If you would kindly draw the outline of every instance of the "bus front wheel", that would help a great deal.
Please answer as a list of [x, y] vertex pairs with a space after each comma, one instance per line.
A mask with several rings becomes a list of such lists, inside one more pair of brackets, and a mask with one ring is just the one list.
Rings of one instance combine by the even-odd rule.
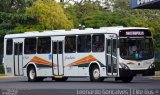
[[90, 72], [90, 81], [95, 82], [100, 82], [104, 80], [104, 78], [102, 77], [100, 77], [100, 71], [98, 66], [96, 65], [92, 65], [94, 66], [91, 66], [90, 70], [89, 74]]
[[35, 67], [34, 66], [30, 66], [28, 69], [27, 73], [28, 81], [31, 82], [43, 81], [44, 78], [42, 77], [37, 77]]

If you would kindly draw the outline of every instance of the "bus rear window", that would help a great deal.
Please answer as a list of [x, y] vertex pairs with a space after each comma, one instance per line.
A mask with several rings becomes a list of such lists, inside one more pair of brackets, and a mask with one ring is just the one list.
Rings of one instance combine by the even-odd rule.
[[13, 40], [11, 39], [7, 39], [6, 43], [7, 41], [6, 48], [6, 54], [8, 55], [12, 55], [13, 48], [12, 50], [13, 46]]

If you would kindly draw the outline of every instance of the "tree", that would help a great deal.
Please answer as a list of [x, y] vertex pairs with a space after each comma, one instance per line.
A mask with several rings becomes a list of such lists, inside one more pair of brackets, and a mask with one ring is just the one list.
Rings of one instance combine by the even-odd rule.
[[73, 5], [70, 4], [66, 6], [68, 7], [65, 8], [65, 12], [67, 15], [68, 16], [73, 20], [75, 28], [76, 28], [80, 25], [78, 24], [85, 25], [85, 18], [91, 15], [94, 15], [101, 11], [102, 11], [102, 9], [99, 4], [92, 2], [84, 2], [82, 3], [81, 1], [80, 3], [76, 3]]
[[26, 11], [27, 14], [31, 14], [31, 15], [35, 16], [38, 21], [38, 23], [44, 30], [49, 29], [53, 30], [54, 29], [69, 29], [73, 28], [73, 25], [71, 21], [69, 21], [67, 17], [64, 13], [64, 11], [61, 5], [56, 2], [52, 0], [39, 0], [35, 1], [33, 5], [29, 8]]
[[0, 34], [4, 34], [16, 32], [23, 32], [26, 30], [22, 31], [16, 30], [14, 29], [18, 27], [21, 25], [28, 24], [32, 24], [36, 22], [35, 18], [32, 16], [24, 14], [26, 7], [27, 7], [31, 6], [34, 1], [35, 0], [0, 0], [0, 10], [1, 8], [0, 13], [0, 32], [3, 32]]
[[71, 19], [77, 22], [73, 24], [82, 24], [86, 26], [87, 27], [97, 28], [102, 27], [112, 26], [116, 26], [135, 27], [146, 27], [150, 29], [152, 33], [154, 38], [155, 48], [158, 51], [160, 51], [160, 42], [159, 37], [160, 39], [160, 32], [159, 34], [160, 28], [159, 29], [160, 25], [160, 12], [159, 10], [155, 10], [137, 9], [131, 9], [130, 6], [130, 0], [112, 0], [113, 4], [114, 2], [113, 8], [113, 12], [111, 11], [107, 11], [101, 8], [99, 4], [97, 3], [89, 2], [77, 3], [66, 8], [65, 10], [67, 10], [66, 12], [67, 16], [71, 16], [70, 20]]
[[1, 12], [14, 13], [20, 13], [25, 11], [26, 7], [28, 7], [32, 5], [32, 3], [36, 0], [0, 0], [0, 7], [1, 11], [0, 9]]

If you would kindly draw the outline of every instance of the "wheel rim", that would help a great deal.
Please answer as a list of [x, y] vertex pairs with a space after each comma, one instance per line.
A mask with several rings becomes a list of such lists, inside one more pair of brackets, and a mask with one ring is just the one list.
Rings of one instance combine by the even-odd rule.
[[31, 79], [34, 79], [35, 77], [35, 72], [32, 68], [32, 71], [31, 69], [29, 75]]
[[100, 75], [99, 69], [94, 69], [93, 74], [94, 78], [97, 79], [101, 76]]

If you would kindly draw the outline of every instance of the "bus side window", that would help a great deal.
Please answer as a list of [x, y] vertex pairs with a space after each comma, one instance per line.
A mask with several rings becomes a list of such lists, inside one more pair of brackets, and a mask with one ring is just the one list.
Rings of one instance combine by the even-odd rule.
[[52, 48], [53, 54], [57, 54], [58, 53], [57, 50], [57, 42], [53, 42], [53, 47]]
[[75, 53], [76, 51], [76, 36], [66, 36], [65, 39], [65, 52], [68, 53]]
[[104, 35], [103, 34], [101, 35], [93, 35], [92, 38], [92, 51], [95, 52], [103, 52], [104, 50]]
[[8, 55], [12, 55], [13, 47], [13, 40], [11, 39], [7, 39], [6, 43], [7, 41], [6, 46], [6, 54]]
[[78, 47], [77, 51], [80, 52], [91, 52], [91, 36], [89, 35], [82, 35], [78, 36], [77, 45], [77, 49]]
[[113, 43], [112, 50], [114, 56], [118, 56], [116, 55], [117, 53], [116, 54], [117, 50], [117, 43], [116, 39], [113, 39], [112, 42]]
[[108, 39], [107, 42], [107, 53], [110, 54], [111, 54], [111, 39]]
[[50, 53], [51, 51], [51, 38], [49, 37], [42, 37], [38, 38], [38, 44], [37, 49], [37, 53], [42, 54]]
[[25, 39], [24, 52], [26, 54], [35, 54], [36, 52], [36, 38], [27, 38]]

